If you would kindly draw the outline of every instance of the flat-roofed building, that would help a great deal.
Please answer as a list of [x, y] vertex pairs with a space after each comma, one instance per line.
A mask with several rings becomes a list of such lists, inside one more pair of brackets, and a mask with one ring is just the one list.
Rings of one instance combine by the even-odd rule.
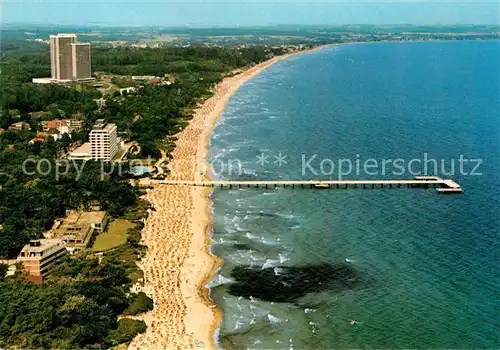
[[59, 34], [55, 35], [51, 35], [50, 38], [51, 64], [52, 79], [61, 82], [68, 81], [68, 82], [73, 80], [73, 55], [72, 44], [76, 43], [77, 38], [76, 34]]
[[53, 78], [51, 77], [44, 77], [40, 78], [33, 78], [32, 81], [33, 84], [51, 84], [53, 82]]
[[52, 269], [64, 256], [68, 254], [66, 247], [63, 241], [59, 239], [41, 239], [39, 240], [32, 240], [29, 244], [25, 245], [18, 256], [18, 260], [22, 265], [27, 274], [28, 279], [35, 283], [43, 283], [43, 279], [50, 273]]
[[109, 221], [109, 215], [104, 211], [93, 211], [91, 212], [73, 212], [68, 215], [54, 232], [54, 237], [59, 239], [65, 242], [67, 249], [71, 252], [82, 250], [89, 247], [95, 234], [102, 233], [106, 228]]
[[91, 144], [90, 142], [86, 142], [77, 148], [69, 154], [68, 159], [73, 160], [90, 160], [92, 159], [91, 148]]
[[91, 52], [90, 43], [73, 43], [72, 46], [73, 70], [73, 78], [79, 81], [92, 79], [91, 66]]
[[25, 122], [18, 122], [14, 123], [9, 126], [9, 130], [21, 131], [24, 130], [31, 130], [31, 128], [29, 124]]
[[115, 124], [111, 124], [105, 123], [103, 119], [99, 119], [94, 126], [90, 133], [91, 153], [92, 159], [97, 160], [111, 161], [115, 156], [118, 152], [119, 144], [117, 136], [117, 128]]
[[53, 82], [64, 83], [76, 81], [83, 81], [92, 80], [91, 73], [91, 52], [89, 43], [77, 43], [77, 34], [57, 34], [50, 36], [51, 70], [51, 79]]

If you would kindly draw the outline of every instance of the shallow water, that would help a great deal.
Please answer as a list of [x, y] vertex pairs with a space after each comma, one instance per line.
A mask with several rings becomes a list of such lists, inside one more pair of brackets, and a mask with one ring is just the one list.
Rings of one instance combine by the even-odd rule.
[[[339, 158], [364, 161], [368, 158], [405, 160], [431, 158], [444, 161], [444, 167], [438, 162], [438, 174], [458, 180], [466, 192], [462, 196], [438, 195], [433, 189], [399, 189], [355, 190], [265, 189], [217, 190], [212, 195], [214, 215], [213, 252], [226, 261], [211, 285], [211, 296], [225, 312], [219, 340], [225, 348], [286, 348], [463, 347], [498, 348], [500, 344], [500, 263], [499, 207], [500, 153], [500, 42], [430, 42], [426, 43], [390, 43], [340, 46], [280, 62], [243, 86], [231, 100], [211, 139], [210, 158], [219, 160], [214, 170], [221, 170], [220, 164], [233, 164], [233, 173], [223, 172], [220, 177], [238, 179], [284, 179], [339, 178], [338, 166], [331, 175], [326, 160], [321, 174], [320, 160], [331, 159], [336, 166]], [[478, 176], [458, 175], [460, 154], [469, 159], [482, 159]], [[383, 176], [352, 172], [343, 178], [411, 178], [409, 171], [397, 176], [389, 169]], [[332, 282], [332, 266], [349, 266], [349, 274]], [[311, 165], [318, 175], [303, 166], [303, 158], [309, 159], [315, 154]], [[269, 161], [262, 166], [256, 163], [263, 153]], [[474, 162], [470, 161], [463, 170], [471, 172]], [[455, 162], [455, 175], [448, 176], [451, 166]], [[285, 157], [280, 165], [276, 157], [281, 152]], [[239, 161], [243, 174], [235, 174]]]

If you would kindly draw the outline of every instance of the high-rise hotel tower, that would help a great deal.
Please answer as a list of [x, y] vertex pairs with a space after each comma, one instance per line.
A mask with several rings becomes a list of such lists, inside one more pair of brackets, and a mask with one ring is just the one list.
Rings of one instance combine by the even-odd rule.
[[76, 34], [59, 34], [50, 36], [51, 64], [51, 79], [55, 82], [62, 82], [83, 81], [92, 79], [91, 72], [91, 52], [89, 43], [78, 43]]

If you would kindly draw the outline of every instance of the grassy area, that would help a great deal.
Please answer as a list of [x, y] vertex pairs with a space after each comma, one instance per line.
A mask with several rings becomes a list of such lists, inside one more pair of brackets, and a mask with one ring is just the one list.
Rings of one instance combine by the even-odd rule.
[[130, 229], [135, 227], [135, 223], [128, 220], [118, 219], [109, 224], [107, 231], [97, 236], [94, 244], [92, 250], [95, 252], [99, 252], [108, 250], [122, 245], [127, 242], [127, 231]]

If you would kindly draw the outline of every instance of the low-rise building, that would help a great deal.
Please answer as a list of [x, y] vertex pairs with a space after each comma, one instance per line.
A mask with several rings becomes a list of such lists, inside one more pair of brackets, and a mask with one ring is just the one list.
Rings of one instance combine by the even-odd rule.
[[92, 159], [91, 148], [91, 143], [89, 142], [85, 142], [87, 143], [84, 143], [69, 154], [68, 159], [77, 160], [90, 160]]
[[73, 252], [85, 249], [89, 247], [95, 234], [102, 233], [106, 228], [110, 218], [108, 214], [104, 211], [95, 211], [91, 212], [72, 212], [64, 218], [59, 226], [54, 233], [54, 237], [64, 241], [68, 250], [73, 253]]
[[48, 137], [50, 137], [49, 133], [43, 132], [38, 132], [35, 137], [28, 143], [33, 144], [37, 142], [44, 142], [46, 141]]
[[21, 131], [24, 130], [30, 130], [31, 128], [29, 124], [25, 122], [16, 122], [18, 123], [14, 123], [9, 126], [9, 130]]
[[139, 80], [148, 81], [154, 79], [162, 79], [162, 77], [159, 77], [151, 75], [145, 75], [141, 76], [131, 76], [132, 80]]
[[35, 283], [43, 283], [43, 279], [50, 273], [52, 269], [64, 256], [68, 254], [66, 247], [63, 241], [59, 239], [41, 239], [39, 240], [32, 240], [29, 244], [25, 245], [18, 256], [18, 260], [22, 265], [27, 274], [28, 279]]
[[41, 78], [33, 78], [32, 81], [33, 84], [48, 84], [52, 83], [52, 78], [48, 77], [45, 77]]
[[70, 121], [70, 132], [75, 131], [79, 131], [83, 129], [84, 125], [84, 117], [82, 113], [76, 113], [72, 115]]
[[119, 90], [121, 95], [123, 95], [124, 92], [128, 94], [135, 92], [137, 89], [134, 87], [129, 87], [125, 88], [122, 88]]
[[51, 120], [47, 121], [42, 121], [42, 129], [47, 132], [52, 129], [53, 129], [57, 130], [62, 136], [62, 134], [66, 134], [71, 132], [70, 127], [70, 120]]

